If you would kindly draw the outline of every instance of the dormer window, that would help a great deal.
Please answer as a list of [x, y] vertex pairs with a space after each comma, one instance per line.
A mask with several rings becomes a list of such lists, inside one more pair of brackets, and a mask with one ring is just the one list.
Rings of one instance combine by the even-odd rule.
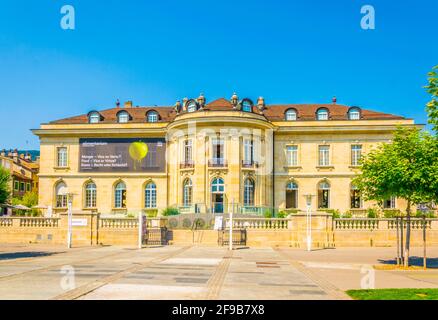
[[91, 124], [95, 123], [99, 123], [100, 121], [100, 114], [97, 112], [91, 112], [89, 115], [89, 123]]
[[193, 112], [197, 111], [198, 107], [197, 109], [198, 106], [196, 102], [197, 101], [191, 100], [188, 102], [187, 109], [188, 112]]
[[360, 109], [356, 107], [352, 107], [354, 108], [350, 108], [350, 110], [348, 112], [348, 119], [351, 120], [360, 120], [361, 114]]
[[245, 98], [242, 102], [242, 111], [247, 112], [252, 112], [252, 102], [250, 100], [246, 99]]
[[327, 109], [323, 108], [318, 110], [316, 116], [317, 120], [322, 121], [328, 120], [329, 118], [329, 113]]
[[147, 114], [147, 122], [154, 123], [154, 122], [158, 122], [159, 118], [158, 113], [155, 111], [149, 111]]
[[124, 111], [122, 111], [118, 113], [117, 117], [118, 123], [128, 123], [129, 121], [129, 116], [128, 112]]
[[296, 110], [292, 109], [288, 109], [285, 114], [285, 120], [288, 121], [293, 121], [297, 120], [297, 114]]

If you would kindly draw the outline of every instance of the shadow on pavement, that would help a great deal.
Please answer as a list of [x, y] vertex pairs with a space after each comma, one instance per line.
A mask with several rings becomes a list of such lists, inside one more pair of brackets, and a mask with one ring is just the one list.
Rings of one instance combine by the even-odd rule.
[[[423, 265], [423, 257], [413, 256], [412, 255], [409, 259], [409, 265], [412, 266], [417, 266], [422, 267]], [[438, 258], [429, 258], [428, 256], [427, 261], [427, 267], [430, 268], [438, 268]], [[384, 264], [390, 265], [394, 265], [396, 264], [396, 260], [395, 259], [391, 259], [387, 260], [379, 259], [379, 263]]]
[[63, 252], [9, 252], [7, 253], [0, 253], [0, 261], [3, 260], [10, 260], [24, 258], [29, 258], [42, 257], [49, 256], [61, 253]]

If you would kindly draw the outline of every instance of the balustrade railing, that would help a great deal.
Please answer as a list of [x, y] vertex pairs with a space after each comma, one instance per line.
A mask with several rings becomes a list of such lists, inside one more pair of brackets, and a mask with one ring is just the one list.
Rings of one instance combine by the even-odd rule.
[[379, 229], [379, 221], [378, 219], [366, 218], [363, 219], [359, 218], [343, 218], [339, 219], [334, 219], [334, 225], [335, 229], [342, 230], [372, 230]]
[[59, 218], [20, 218], [20, 227], [32, 227], [51, 228], [55, 228], [59, 226]]
[[128, 229], [137, 228], [138, 226], [138, 219], [134, 218], [103, 218], [99, 220], [99, 224], [100, 228], [117, 229]]
[[[289, 219], [271, 218], [272, 219], [260, 218], [233, 218], [233, 228], [242, 229], [253, 229], [268, 230], [273, 229], [275, 230], [288, 229], [288, 223]], [[229, 224], [229, 219], [227, 219], [227, 223]]]
[[13, 219], [11, 218], [0, 218], [0, 227], [12, 227], [13, 225]]

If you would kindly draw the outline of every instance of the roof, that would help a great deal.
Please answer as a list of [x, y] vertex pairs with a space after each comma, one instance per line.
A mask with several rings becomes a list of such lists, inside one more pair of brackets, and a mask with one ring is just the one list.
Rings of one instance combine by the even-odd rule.
[[[267, 105], [263, 113], [267, 120], [274, 121], [282, 121], [285, 117], [284, 115], [287, 110], [292, 108], [297, 111], [297, 120], [315, 120], [315, 115], [318, 109], [325, 108], [329, 110], [329, 120], [348, 120], [348, 111], [352, 106], [341, 105], [332, 103], [334, 104], [281, 104]], [[159, 122], [170, 122], [174, 120], [177, 114], [172, 106], [145, 106], [141, 107], [129, 107], [131, 108], [118, 107], [101, 111], [95, 110], [89, 112], [96, 111], [101, 115], [101, 119], [100, 123], [117, 123], [117, 114], [121, 111], [126, 111], [130, 114], [130, 123], [141, 123], [146, 122], [146, 116], [148, 112], [153, 110], [159, 113]], [[361, 112], [361, 120], [390, 120], [405, 119], [404, 117], [360, 108]], [[229, 111], [233, 110], [233, 106], [230, 101], [224, 98], [219, 98], [205, 105], [204, 110], [209, 111]], [[50, 124], [84, 124], [88, 123], [88, 114], [81, 115], [50, 122]], [[259, 113], [257, 107], [253, 106], [253, 112]]]

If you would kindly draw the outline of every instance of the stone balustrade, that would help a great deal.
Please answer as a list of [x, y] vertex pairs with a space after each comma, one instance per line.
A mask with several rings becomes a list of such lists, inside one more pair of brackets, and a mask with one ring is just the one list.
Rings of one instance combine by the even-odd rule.
[[[337, 230], [393, 230], [397, 228], [397, 220], [394, 218], [383, 218], [385, 219], [377, 218], [340, 218], [338, 219], [334, 219], [334, 229]], [[412, 229], [415, 230], [419, 229], [423, 229], [423, 223], [426, 222], [426, 229], [438, 229], [438, 219], [431, 219], [429, 218], [424, 220], [421, 218], [411, 218], [410, 220]], [[407, 226], [407, 222], [405, 217], [402, 222], [405, 229]]]
[[0, 227], [16, 227], [45, 228], [59, 228], [59, 218], [52, 218], [30, 217], [8, 217], [6, 218], [0, 218]]
[[11, 218], [0, 218], [0, 228], [5, 227], [12, 227], [13, 225], [13, 219]]
[[[233, 218], [233, 228], [240, 229], [252, 229], [271, 230], [273, 229], [277, 230], [284, 229], [288, 229], [289, 224], [288, 223], [289, 219], [271, 218]], [[227, 219], [227, 225], [229, 225], [229, 219]]]
[[113, 229], [130, 229], [137, 228], [138, 226], [138, 219], [134, 218], [103, 218], [99, 219], [99, 226], [100, 228]]

